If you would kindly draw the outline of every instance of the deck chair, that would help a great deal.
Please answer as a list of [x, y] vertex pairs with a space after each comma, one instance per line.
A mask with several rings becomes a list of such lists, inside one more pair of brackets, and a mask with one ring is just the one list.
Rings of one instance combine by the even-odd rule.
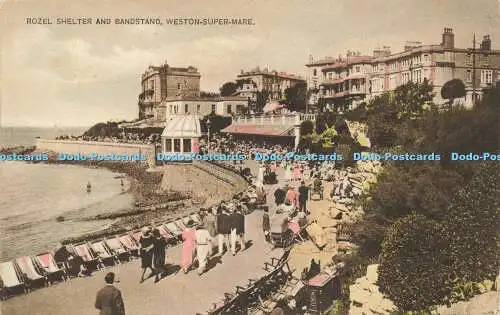
[[105, 244], [105, 242], [101, 240], [102, 241], [95, 241], [91, 243], [90, 244], [92, 250], [96, 253], [100, 260], [102, 264], [105, 264], [114, 265], [117, 263], [119, 264], [120, 262], [116, 255], [110, 252], [110, 251]]
[[17, 258], [14, 262], [18, 265], [26, 280], [26, 287], [30, 290], [37, 286], [47, 286], [47, 280], [41, 273], [38, 269], [33, 262], [32, 258], [28, 256], [22, 256], [24, 257]]
[[174, 222], [179, 228], [182, 234], [182, 230], [183, 232], [186, 228], [185, 223], [184, 225], [183, 220], [184, 219], [180, 218], [178, 219]]
[[132, 237], [136, 243], [137, 244], [139, 244], [139, 240], [140, 240], [142, 234], [140, 230], [138, 230], [134, 231], [130, 232], [130, 233]]
[[11, 295], [17, 291], [21, 291], [27, 294], [27, 288], [24, 282], [23, 276], [21, 271], [17, 265], [12, 261], [0, 263], [0, 276], [3, 282], [3, 286], [2, 290], [3, 295], [2, 298], [5, 298]]
[[164, 237], [166, 241], [170, 241], [169, 240], [174, 237], [172, 236], [168, 230], [164, 225], [160, 225], [156, 227], [159, 231], [161, 236], [163, 236]]
[[139, 251], [139, 248], [136, 242], [132, 236], [130, 234], [126, 233], [124, 234], [123, 234], [118, 237], [122, 245], [128, 250], [131, 255], [139, 257], [138, 249]]
[[184, 226], [184, 227], [188, 224], [191, 219], [190, 215], [187, 216], [182, 218], [182, 222]]
[[190, 218], [198, 224], [202, 223], [202, 220], [199, 214], [195, 213], [194, 213], [190, 215]]
[[35, 262], [38, 266], [43, 272], [43, 273], [47, 279], [49, 285], [53, 283], [53, 279], [57, 279], [66, 281], [68, 278], [65, 270], [62, 264], [58, 265], [55, 261], [53, 255], [50, 253], [43, 253], [35, 256]]
[[97, 269], [100, 270], [102, 266], [102, 262], [100, 261], [98, 257], [96, 257], [87, 243], [83, 243], [79, 244], [73, 245], [73, 249], [76, 255], [77, 255], [83, 259], [85, 267], [89, 270]]
[[118, 261], [123, 260], [131, 261], [131, 255], [130, 250], [126, 249], [120, 241], [120, 240], [117, 235], [116, 237], [107, 239], [104, 241], [106, 246], [108, 247], [118, 260]]
[[172, 221], [165, 223], [165, 226], [167, 229], [172, 235], [179, 236], [183, 233], [182, 232], [178, 226]]

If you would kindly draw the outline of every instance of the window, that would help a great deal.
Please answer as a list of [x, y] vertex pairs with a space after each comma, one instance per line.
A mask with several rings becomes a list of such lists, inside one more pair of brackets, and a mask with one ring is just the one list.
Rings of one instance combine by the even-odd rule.
[[150, 80], [150, 89], [154, 90], [154, 80]]
[[169, 105], [169, 113], [172, 114], [173, 114], [173, 105]]
[[468, 53], [467, 54], [465, 60], [466, 67], [467, 66], [472, 66], [472, 54]]
[[360, 66], [356, 66], [355, 68], [355, 72], [357, 73], [361, 72], [361, 67]]
[[467, 70], [466, 75], [466, 82], [470, 82], [468, 83], [472, 82], [472, 70]]
[[484, 66], [488, 66], [489, 64], [489, 57], [486, 53], [485, 55], [484, 53], [482, 62]]
[[174, 139], [174, 152], [181, 152], [181, 144], [180, 139]]
[[424, 54], [424, 61], [427, 62], [429, 61], [429, 55], [428, 54]]
[[166, 138], [165, 141], [166, 146], [165, 151], [168, 152], [172, 152], [172, 139], [168, 138]]
[[227, 113], [230, 114], [232, 113], [232, 106], [231, 105], [227, 105]]
[[192, 152], [191, 147], [191, 139], [183, 139], [183, 152], [186, 153]]
[[187, 114], [189, 113], [189, 108], [188, 104], [185, 104], [184, 109], [184, 113]]
[[216, 110], [216, 104], [212, 104], [211, 108], [211, 112], [215, 112]]
[[313, 76], [316, 76], [317, 74], [317, 69], [313, 69]]
[[196, 112], [199, 113], [200, 113], [201, 107], [202, 106], [198, 104], [197, 107]]
[[492, 81], [493, 75], [493, 71], [491, 70], [481, 70], [481, 83], [490, 84], [491, 84], [493, 80]]
[[181, 89], [181, 83], [178, 83], [177, 86], [178, 89]]

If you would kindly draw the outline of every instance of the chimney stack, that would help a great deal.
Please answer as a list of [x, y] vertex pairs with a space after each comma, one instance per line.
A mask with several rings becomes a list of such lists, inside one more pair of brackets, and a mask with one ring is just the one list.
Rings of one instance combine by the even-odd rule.
[[444, 28], [444, 31], [442, 35], [442, 41], [441, 46], [445, 49], [453, 49], [454, 47], [454, 36], [452, 28]]
[[480, 49], [483, 50], [491, 50], [491, 40], [489, 35], [485, 35], [480, 45]]

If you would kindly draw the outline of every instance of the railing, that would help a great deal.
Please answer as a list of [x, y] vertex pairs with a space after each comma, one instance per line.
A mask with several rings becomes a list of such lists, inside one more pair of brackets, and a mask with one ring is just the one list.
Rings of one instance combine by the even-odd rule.
[[261, 116], [239, 117], [235, 117], [233, 120], [233, 124], [246, 125], [244, 124], [261, 125], [277, 125], [292, 126], [299, 125], [303, 121], [308, 120], [315, 121], [317, 115], [313, 114], [293, 114], [289, 115], [279, 115]]

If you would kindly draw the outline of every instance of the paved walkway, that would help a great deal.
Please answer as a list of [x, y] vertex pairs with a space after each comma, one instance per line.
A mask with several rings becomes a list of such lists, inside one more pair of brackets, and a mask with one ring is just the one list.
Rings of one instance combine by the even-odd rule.
[[[94, 307], [95, 294], [104, 284], [104, 274], [109, 271], [114, 271], [120, 281], [116, 286], [121, 289], [123, 295], [127, 314], [137, 315], [154, 315], [159, 314], [180, 315], [200, 313], [204, 312], [210, 308], [213, 302], [221, 300], [225, 292], [233, 292], [236, 285], [246, 285], [249, 278], [257, 278], [265, 274], [262, 265], [272, 257], [279, 257], [283, 251], [278, 249], [274, 250], [265, 242], [261, 227], [262, 211], [256, 211], [246, 217], [246, 238], [252, 242], [252, 246], [245, 251], [234, 256], [226, 253], [221, 262], [200, 277], [194, 270], [186, 275], [181, 272], [173, 272], [159, 282], [154, 284], [154, 278], [150, 278], [143, 283], [139, 285], [140, 271], [140, 264], [139, 260], [113, 267], [101, 272], [95, 272], [92, 277], [73, 279], [68, 283], [60, 283], [48, 288], [43, 288], [27, 294], [14, 297], [0, 303], [0, 314], [5, 315], [80, 315], [99, 314]], [[168, 258], [166, 262], [176, 264], [180, 262], [181, 254], [181, 245], [167, 250]], [[266, 187], [271, 213], [274, 213], [274, 189], [276, 185]], [[257, 166], [255, 162], [249, 160], [248, 165], [254, 173]], [[172, 266], [172, 271], [177, 268]]]

